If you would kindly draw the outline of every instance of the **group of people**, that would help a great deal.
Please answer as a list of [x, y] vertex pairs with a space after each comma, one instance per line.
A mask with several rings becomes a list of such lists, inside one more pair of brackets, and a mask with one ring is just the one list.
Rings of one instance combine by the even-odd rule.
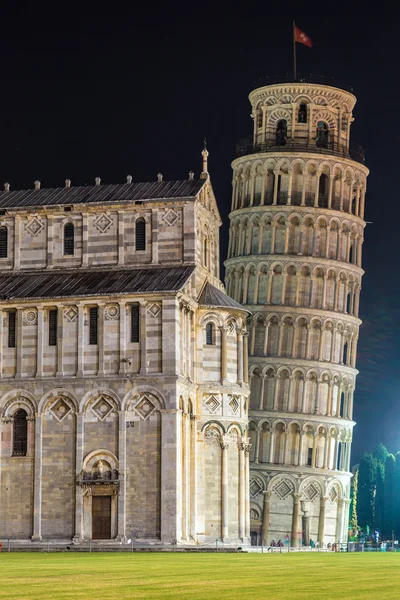
[[271, 545], [271, 547], [283, 547], [284, 545], [281, 539], [279, 539], [278, 542], [275, 542], [275, 540], [272, 540]]

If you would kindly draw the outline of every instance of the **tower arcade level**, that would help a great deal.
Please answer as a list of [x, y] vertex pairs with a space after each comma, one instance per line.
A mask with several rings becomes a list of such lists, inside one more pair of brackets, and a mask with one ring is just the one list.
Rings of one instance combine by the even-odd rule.
[[251, 311], [249, 347], [249, 369], [251, 388], [249, 427], [252, 444], [251, 453], [250, 499], [252, 543], [290, 538], [292, 545], [308, 544], [310, 539], [324, 543], [346, 541], [350, 484], [350, 455], [353, 425], [353, 397], [357, 372], [356, 359], [360, 320], [358, 316], [362, 274], [362, 251], [367, 170], [362, 149], [350, 143], [350, 130], [356, 98], [352, 93], [329, 86], [310, 83], [284, 83], [257, 88], [250, 95], [254, 130], [252, 138], [240, 141], [233, 164], [233, 190], [228, 257], [225, 263], [227, 293]]

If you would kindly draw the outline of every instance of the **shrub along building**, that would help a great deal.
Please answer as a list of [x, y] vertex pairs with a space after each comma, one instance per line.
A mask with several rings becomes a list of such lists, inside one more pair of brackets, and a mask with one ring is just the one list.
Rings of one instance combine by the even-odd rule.
[[37, 181], [33, 190], [11, 191], [8, 184], [0, 195], [0, 341], [1, 438], [0, 451], [0, 534], [2, 538], [75, 540], [140, 539], [199, 543], [221, 539], [235, 544], [249, 539], [247, 404], [247, 341], [245, 330], [247, 311], [225, 294], [219, 276], [219, 228], [221, 223], [207, 170], [207, 154], [204, 150], [201, 179], [169, 182], [133, 183], [130, 176], [123, 185], [102, 185], [99, 178], [94, 186], [73, 187], [68, 179], [62, 189], [42, 189]]
[[318, 540], [322, 543], [346, 541], [350, 484], [350, 452], [353, 425], [353, 397], [356, 375], [356, 356], [359, 325], [359, 300], [363, 271], [361, 267], [367, 170], [361, 149], [350, 144], [350, 129], [355, 98], [352, 93], [319, 83], [283, 83], [256, 88], [250, 95], [254, 125], [254, 137], [239, 144], [237, 157], [233, 164], [233, 193], [228, 258], [226, 262], [226, 286], [230, 296], [252, 311], [249, 353], [251, 392], [249, 433], [252, 441], [250, 490], [252, 541], [270, 543], [272, 539], [290, 539], [293, 546]]

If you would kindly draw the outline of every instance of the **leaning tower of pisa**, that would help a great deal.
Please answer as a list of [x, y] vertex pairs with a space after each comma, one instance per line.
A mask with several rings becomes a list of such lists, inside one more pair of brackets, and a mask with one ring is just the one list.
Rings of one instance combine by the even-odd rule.
[[251, 311], [249, 358], [251, 389], [249, 428], [252, 443], [250, 481], [251, 535], [253, 544], [270, 543], [274, 540], [295, 546], [312, 542], [324, 544], [347, 541], [350, 483], [350, 456], [353, 425], [353, 396], [355, 387], [358, 332], [361, 322], [358, 316], [362, 274], [361, 261], [364, 226], [364, 207], [367, 175], [362, 148], [350, 143], [350, 129], [356, 97], [348, 91], [313, 81], [269, 84], [255, 89], [249, 96], [254, 124], [253, 136], [238, 143], [237, 157], [233, 162], [233, 194], [228, 255], [226, 262], [226, 282], [228, 293]]

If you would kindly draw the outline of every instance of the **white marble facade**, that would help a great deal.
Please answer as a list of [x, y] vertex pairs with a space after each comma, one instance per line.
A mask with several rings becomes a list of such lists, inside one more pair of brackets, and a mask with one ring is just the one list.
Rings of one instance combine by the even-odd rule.
[[330, 86], [308, 83], [284, 83], [257, 88], [250, 95], [254, 128], [253, 137], [240, 143], [233, 165], [233, 193], [228, 257], [225, 263], [227, 292], [252, 312], [250, 321], [249, 360], [251, 394], [249, 416], [249, 434], [251, 441], [250, 476], [251, 536], [254, 544], [288, 541], [295, 546], [313, 541], [322, 544], [346, 541], [350, 487], [350, 455], [353, 425], [353, 397], [355, 386], [361, 281], [365, 194], [368, 171], [364, 164], [362, 150], [350, 143], [350, 128], [356, 98], [351, 93]]
[[121, 186], [105, 186], [98, 179], [94, 187], [76, 188], [67, 180], [64, 189], [44, 190], [37, 181], [34, 191], [12, 192], [7, 185], [0, 197], [0, 342], [0, 538], [40, 541], [61, 540], [74, 542], [135, 539], [150, 542], [197, 544], [219, 541], [230, 544], [247, 543], [250, 533], [248, 490], [249, 439], [247, 434], [248, 384], [246, 310], [226, 296], [219, 278], [219, 215], [207, 169], [206, 152], [201, 180], [180, 181], [134, 184], [130, 178]]

